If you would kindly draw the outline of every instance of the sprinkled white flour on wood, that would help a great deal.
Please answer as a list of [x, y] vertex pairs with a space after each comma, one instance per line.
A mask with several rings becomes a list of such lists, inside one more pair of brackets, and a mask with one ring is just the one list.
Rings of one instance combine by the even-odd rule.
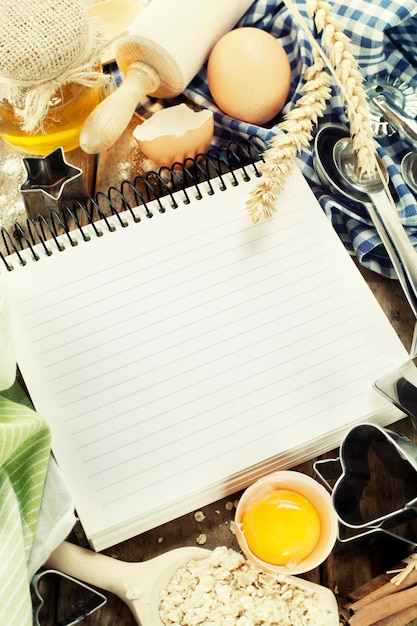
[[22, 158], [14, 153], [10, 153], [9, 149], [2, 143], [0, 146], [0, 227], [5, 227], [10, 233], [16, 220], [25, 223], [26, 213], [22, 196], [20, 192], [20, 187], [26, 179], [26, 172]]
[[236, 551], [219, 546], [207, 559], [189, 561], [187, 565], [178, 569], [165, 589], [160, 592], [160, 618], [165, 626], [207, 626], [211, 625], [234, 626], [324, 626], [329, 622], [329, 614], [326, 608], [321, 605], [319, 595], [296, 587], [286, 576], [263, 573]]

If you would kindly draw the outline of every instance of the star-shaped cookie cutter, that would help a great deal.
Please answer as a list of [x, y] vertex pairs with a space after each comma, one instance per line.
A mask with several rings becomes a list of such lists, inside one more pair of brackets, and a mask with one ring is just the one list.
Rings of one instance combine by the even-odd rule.
[[87, 197], [82, 170], [68, 163], [65, 158], [63, 149], [59, 147], [44, 157], [24, 157], [23, 161], [27, 172], [27, 178], [20, 188], [27, 214], [30, 218], [35, 219], [40, 216], [49, 217], [52, 211], [59, 211], [66, 205], [70, 205], [72, 201], [83, 200]]

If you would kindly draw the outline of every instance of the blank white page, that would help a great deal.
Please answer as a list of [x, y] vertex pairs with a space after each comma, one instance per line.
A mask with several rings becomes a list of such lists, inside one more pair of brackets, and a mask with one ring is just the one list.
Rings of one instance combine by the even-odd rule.
[[336, 446], [347, 429], [362, 420], [390, 423], [402, 415], [373, 390], [374, 381], [408, 359], [406, 351], [322, 211], [300, 172], [296, 169], [279, 201], [274, 218], [253, 225], [244, 206], [256, 178], [232, 187], [209, 196], [203, 188], [203, 198], [184, 205], [178, 193], [179, 208], [173, 209], [165, 199], [166, 212], [135, 224], [127, 214], [128, 227], [108, 232], [92, 239], [48, 256], [41, 251], [39, 260], [8, 272], [1, 270], [1, 284], [9, 300], [13, 318], [19, 366], [37, 410], [51, 425], [54, 452], [73, 495], [79, 517], [94, 548], [102, 549], [244, 486], [262, 471], [291, 466]]

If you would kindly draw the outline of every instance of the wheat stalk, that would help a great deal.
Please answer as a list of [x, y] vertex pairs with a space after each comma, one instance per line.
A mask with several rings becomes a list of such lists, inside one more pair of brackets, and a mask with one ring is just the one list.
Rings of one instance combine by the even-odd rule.
[[346, 105], [346, 110], [349, 121], [353, 144], [362, 173], [374, 173], [376, 166], [376, 154], [369, 114], [366, 105], [366, 95], [362, 84], [363, 80], [354, 57], [350, 49], [350, 41], [344, 33], [336, 18], [331, 15], [330, 6], [322, 0], [306, 0], [307, 11], [314, 18], [317, 30], [322, 33], [323, 49], [316, 41], [298, 10], [290, 0], [283, 0], [297, 23], [304, 31], [312, 46], [314, 63], [304, 74], [305, 83], [302, 89], [306, 94], [297, 101], [294, 107], [277, 127], [284, 132], [274, 136], [271, 141], [271, 147], [264, 152], [265, 161], [260, 167], [263, 177], [251, 193], [246, 205], [253, 223], [258, 222], [261, 217], [270, 218], [276, 210], [276, 199], [283, 188], [292, 168], [297, 152], [303, 147], [307, 147], [311, 143], [313, 127], [324, 113], [327, 101], [330, 97], [330, 74], [335, 79]]
[[323, 47], [327, 52], [331, 66], [333, 67], [338, 84], [346, 105], [346, 113], [349, 121], [354, 150], [357, 154], [358, 165], [360, 170], [363, 174], [374, 172], [376, 161], [372, 127], [366, 101], [366, 94], [363, 84], [363, 78], [359, 70], [357, 62], [351, 51], [351, 43], [349, 39], [344, 33], [339, 22], [331, 13], [330, 5], [323, 0], [306, 0], [306, 6], [308, 11], [314, 18], [318, 33], [322, 33], [322, 41]]
[[305, 82], [301, 90], [305, 94], [298, 99], [294, 108], [285, 117], [284, 121], [278, 127], [285, 132], [274, 136], [271, 141], [271, 147], [264, 152], [265, 161], [259, 166], [263, 176], [260, 182], [250, 193], [250, 198], [246, 204], [253, 223], [257, 223], [261, 217], [270, 218], [276, 210], [276, 199], [283, 188], [292, 168], [295, 157], [302, 147], [307, 147], [312, 139], [313, 126], [323, 114], [326, 107], [326, 102], [330, 96], [329, 77], [319, 56], [315, 55], [314, 64], [305, 72], [304, 77]]

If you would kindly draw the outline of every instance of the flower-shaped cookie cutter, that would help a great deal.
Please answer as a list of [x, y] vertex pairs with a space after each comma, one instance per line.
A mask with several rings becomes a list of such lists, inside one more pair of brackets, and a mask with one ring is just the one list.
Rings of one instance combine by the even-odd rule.
[[[340, 447], [340, 456], [335, 459], [324, 459], [315, 462], [314, 469], [318, 477], [331, 492], [333, 505], [339, 522], [339, 541], [343, 543], [375, 534], [382, 533], [405, 542], [415, 548], [417, 544], [417, 447], [405, 436], [373, 424], [364, 423], [354, 427], [347, 433]], [[381, 494], [381, 483], [385, 492]], [[404, 533], [406, 527], [408, 532]]]
[[44, 157], [24, 157], [23, 161], [27, 172], [27, 178], [20, 188], [27, 214], [30, 218], [35, 219], [40, 216], [49, 217], [52, 210], [59, 211], [65, 205], [75, 200], [85, 200], [87, 194], [84, 183], [82, 170], [68, 163], [65, 159], [63, 149], [59, 147]]

